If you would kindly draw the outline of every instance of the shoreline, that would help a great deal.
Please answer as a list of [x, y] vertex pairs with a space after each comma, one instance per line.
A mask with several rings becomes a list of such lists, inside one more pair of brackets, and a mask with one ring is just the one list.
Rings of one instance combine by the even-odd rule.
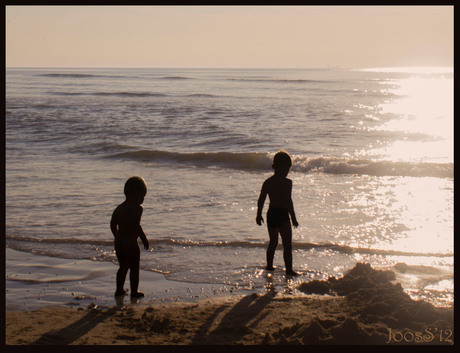
[[[101, 285], [114, 286], [116, 264], [104, 263], [95, 274], [93, 261], [46, 258], [39, 262], [35, 255], [7, 249], [6, 254], [8, 259], [6, 289], [6, 345], [13, 345], [219, 345], [239, 344], [246, 345], [314, 344], [323, 345], [454, 345], [453, 308], [438, 308], [426, 302], [413, 300], [403, 290], [392, 271], [375, 270], [368, 264], [358, 263], [342, 277], [300, 283], [292, 293], [273, 287], [260, 292], [217, 286], [170, 281], [157, 273], [141, 273], [140, 289], [146, 293], [146, 297], [132, 303], [127, 295], [119, 302]], [[27, 278], [18, 276], [27, 267], [36, 270], [33, 275], [30, 270]], [[29, 262], [21, 267], [16, 261], [26, 256]], [[26, 298], [17, 297], [29, 287]], [[39, 304], [30, 309], [34, 301]], [[57, 280], [50, 275], [63, 278]], [[23, 306], [24, 300], [30, 304]], [[54, 274], [59, 269], [59, 276]]]
[[[6, 248], [6, 272], [5, 307], [6, 311], [24, 311], [40, 309], [47, 306], [88, 307], [109, 307], [120, 304], [145, 306], [153, 303], [182, 301], [189, 302], [227, 293], [231, 295], [238, 293], [245, 294], [254, 292], [246, 289], [238, 289], [231, 285], [182, 282], [168, 279], [162, 274], [150, 271], [140, 270], [140, 277], [139, 290], [145, 293], [145, 297], [140, 299], [131, 299], [129, 294], [116, 300], [114, 296], [116, 279], [117, 265], [109, 262], [85, 260], [65, 259], [34, 254], [17, 250]], [[129, 288], [129, 273], [125, 282], [125, 288]]]

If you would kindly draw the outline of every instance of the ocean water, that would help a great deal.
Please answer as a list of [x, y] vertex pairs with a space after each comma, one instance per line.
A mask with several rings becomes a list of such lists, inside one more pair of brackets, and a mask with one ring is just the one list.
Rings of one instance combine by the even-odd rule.
[[[375, 268], [394, 269], [410, 296], [426, 299], [438, 305], [451, 305], [453, 298], [453, 70], [440, 68], [402, 69], [76, 69], [6, 69], [6, 247], [60, 258], [85, 259], [116, 262], [109, 222], [113, 209], [124, 200], [123, 183], [132, 175], [142, 176], [148, 184], [142, 224], [152, 248], [141, 252], [141, 268], [162, 273], [169, 279], [197, 283], [229, 284], [241, 288], [264, 288], [272, 283], [293, 287], [299, 282], [341, 275], [357, 262], [370, 262]], [[293, 233], [294, 269], [303, 274], [293, 279], [284, 277], [281, 241], [275, 256], [276, 272], [268, 278], [263, 270], [268, 237], [266, 227], [255, 224], [258, 193], [263, 181], [272, 174], [271, 163], [273, 155], [282, 148], [290, 153], [294, 164], [289, 175], [293, 182], [293, 201], [300, 226]]]

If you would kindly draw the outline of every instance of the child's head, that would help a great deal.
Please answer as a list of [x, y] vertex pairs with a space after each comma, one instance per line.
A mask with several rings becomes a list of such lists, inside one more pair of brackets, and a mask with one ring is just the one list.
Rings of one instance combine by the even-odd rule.
[[137, 200], [141, 205], [147, 192], [147, 186], [144, 179], [142, 177], [134, 176], [133, 176], [126, 181], [124, 188], [124, 195], [125, 193], [127, 199], [133, 199]]
[[288, 172], [292, 165], [292, 160], [289, 154], [282, 150], [275, 154], [272, 167], [275, 171], [279, 171], [283, 170]]

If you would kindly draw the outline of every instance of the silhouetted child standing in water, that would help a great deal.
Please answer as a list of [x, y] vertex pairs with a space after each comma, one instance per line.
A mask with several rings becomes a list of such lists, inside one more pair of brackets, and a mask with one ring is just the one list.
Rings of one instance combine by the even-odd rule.
[[267, 194], [269, 195], [269, 208], [267, 212], [267, 226], [270, 239], [266, 255], [267, 263], [266, 270], [274, 271], [273, 262], [275, 252], [278, 242], [278, 234], [281, 235], [284, 250], [283, 255], [286, 268], [286, 275], [294, 276], [298, 274], [292, 270], [292, 231], [290, 217], [294, 228], [298, 227], [291, 196], [292, 186], [292, 182], [287, 176], [292, 165], [291, 157], [285, 151], [280, 151], [274, 157], [272, 168], [274, 169], [274, 175], [269, 178], [263, 183], [258, 202], [258, 207], [256, 221], [258, 225], [262, 225], [263, 220], [262, 215], [262, 211]]
[[115, 239], [115, 245], [116, 255], [119, 262], [119, 268], [116, 278], [116, 289], [115, 296], [123, 295], [126, 293], [123, 287], [128, 270], [130, 271], [130, 277], [131, 297], [136, 298], [144, 297], [144, 293], [138, 291], [139, 277], [140, 250], [136, 239], [140, 237], [146, 250], [149, 248], [149, 243], [140, 224], [143, 209], [142, 204], [147, 191], [147, 187], [143, 178], [139, 177], [131, 177], [125, 182], [124, 191], [127, 199], [117, 207], [114, 211], [111, 218], [110, 227]]

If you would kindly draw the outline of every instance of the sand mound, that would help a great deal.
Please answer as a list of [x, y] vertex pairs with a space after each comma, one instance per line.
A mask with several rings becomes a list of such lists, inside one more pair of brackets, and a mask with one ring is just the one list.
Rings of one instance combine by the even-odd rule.
[[[345, 296], [348, 305], [351, 309], [351, 315], [343, 320], [333, 320], [325, 321], [315, 318], [308, 324], [297, 325], [281, 330], [267, 339], [266, 343], [279, 344], [296, 343], [307, 344], [322, 343], [345, 344], [384, 344], [392, 341], [391, 336], [391, 331], [398, 333], [392, 343], [419, 343], [415, 337], [421, 337], [425, 344], [430, 343], [436, 344], [447, 343], [433, 334], [438, 331], [453, 332], [453, 311], [445, 308], [436, 308], [431, 304], [421, 301], [414, 301], [404, 291], [399, 283], [393, 283], [396, 275], [391, 271], [380, 271], [371, 268], [370, 264], [358, 263], [346, 275], [338, 279], [332, 277], [325, 281], [316, 280], [301, 284], [296, 288], [305, 294], [327, 294]], [[401, 336], [401, 341], [397, 342]]]

